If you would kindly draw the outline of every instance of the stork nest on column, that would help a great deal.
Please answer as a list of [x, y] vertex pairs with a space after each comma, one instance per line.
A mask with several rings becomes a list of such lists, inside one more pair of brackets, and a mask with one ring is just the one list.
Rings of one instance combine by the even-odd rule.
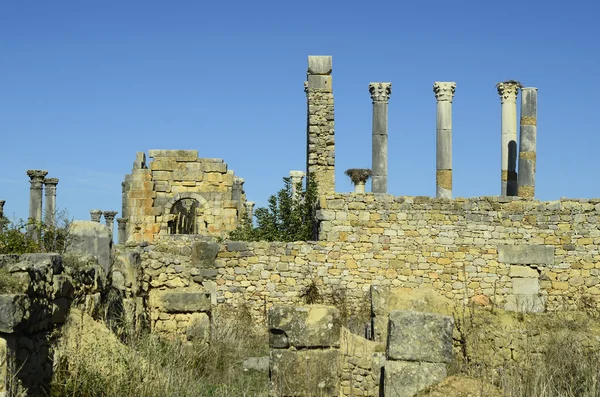
[[496, 84], [496, 88], [498, 88], [500, 84], [510, 85], [514, 85], [518, 86], [519, 90], [521, 88], [523, 88], [523, 86], [521, 82], [514, 80], [506, 80], [508, 81], [501, 82]]
[[355, 185], [359, 184], [360, 183], [366, 183], [368, 179], [372, 176], [372, 172], [371, 169], [366, 169], [352, 168], [354, 169], [349, 169], [345, 171], [345, 173], [352, 181]]

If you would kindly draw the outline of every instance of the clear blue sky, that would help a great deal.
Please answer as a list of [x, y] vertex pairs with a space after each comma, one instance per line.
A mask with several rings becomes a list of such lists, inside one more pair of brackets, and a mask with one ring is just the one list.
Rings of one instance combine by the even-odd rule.
[[389, 192], [396, 195], [435, 195], [435, 99], [431, 88], [434, 81], [457, 81], [453, 126], [455, 197], [498, 195], [500, 187], [500, 101], [494, 84], [511, 78], [539, 88], [537, 198], [548, 200], [564, 197], [600, 197], [600, 133], [598, 124], [600, 69], [598, 1], [319, 1], [62, 1], [0, 0], [0, 199], [8, 200], [4, 210], [9, 217], [27, 218], [29, 184], [26, 169], [46, 169], [61, 181], [58, 186], [58, 208], [66, 208], [75, 219], [89, 219], [89, 209], [121, 210], [121, 180], [130, 171], [136, 152], [152, 149], [198, 149], [201, 157], [221, 157], [244, 179], [247, 197], [263, 207], [269, 195], [276, 192], [290, 169], [305, 169], [306, 99], [303, 91], [308, 55], [332, 55], [336, 125], [336, 190], [352, 191], [352, 184], [343, 173], [347, 168], [371, 167], [371, 103], [367, 84], [372, 81], [390, 81], [394, 84], [389, 106]]

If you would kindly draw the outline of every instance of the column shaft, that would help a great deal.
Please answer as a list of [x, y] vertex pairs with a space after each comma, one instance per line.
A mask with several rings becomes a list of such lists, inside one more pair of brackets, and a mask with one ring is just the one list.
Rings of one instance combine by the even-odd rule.
[[51, 227], [56, 227], [56, 197], [57, 185], [59, 181], [57, 178], [45, 178], [44, 182], [45, 192], [45, 211], [44, 222], [46, 226]]
[[321, 194], [335, 191], [335, 148], [334, 125], [334, 100], [332, 90], [332, 56], [308, 56], [308, 64], [307, 81], [305, 85], [305, 91], [307, 95], [307, 176], [315, 178], [318, 185], [318, 190]]
[[117, 218], [118, 228], [118, 244], [125, 244], [127, 240], [126, 228], [127, 224], [127, 218]]
[[520, 136], [518, 174], [518, 196], [528, 198], [533, 198], [535, 194], [536, 164], [537, 117], [537, 88], [530, 87], [521, 89], [521, 108], [520, 131]]
[[517, 133], [517, 120], [516, 101], [520, 85], [518, 82], [508, 81], [509, 82], [499, 83], [497, 87], [501, 98], [502, 109], [501, 126], [501, 195], [506, 196], [516, 196], [517, 194]]
[[369, 83], [369, 89], [373, 103], [372, 140], [372, 193], [387, 193], [388, 159], [388, 103], [391, 92], [391, 83]]
[[436, 197], [451, 199], [452, 197], [452, 102], [456, 86], [456, 82], [435, 82], [433, 88], [437, 101], [436, 124]]
[[44, 178], [48, 173], [48, 171], [42, 170], [28, 170], [27, 174], [30, 178], [30, 192], [29, 215], [29, 220], [28, 231], [33, 239], [37, 241], [39, 236], [37, 232], [38, 226], [42, 221], [42, 203], [43, 199], [42, 195]]
[[111, 238], [111, 242], [114, 232], [114, 221], [116, 214], [117, 216], [118, 211], [104, 211], [103, 214], [105, 219], [105, 223], [109, 230], [109, 234]]

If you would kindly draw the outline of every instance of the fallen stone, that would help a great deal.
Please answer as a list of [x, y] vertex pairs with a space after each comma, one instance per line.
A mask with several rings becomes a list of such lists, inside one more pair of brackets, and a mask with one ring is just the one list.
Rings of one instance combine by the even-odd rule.
[[5, 333], [10, 333], [15, 332], [16, 328], [24, 321], [28, 319], [30, 303], [28, 297], [23, 294], [4, 294], [0, 296], [0, 332]]
[[295, 307], [293, 306], [275, 306], [269, 310], [268, 319], [268, 324], [270, 336], [270, 346], [273, 348], [287, 348], [291, 346], [298, 348], [311, 347], [338, 347], [340, 343], [341, 324], [339, 310], [333, 307], [317, 305]]
[[190, 319], [190, 323], [186, 330], [186, 336], [187, 340], [192, 341], [207, 341], [210, 336], [210, 319], [207, 313], [193, 313]]
[[270, 359], [271, 387], [275, 396], [282, 397], [318, 396], [325, 397], [339, 397], [339, 370], [338, 363], [339, 353], [338, 349], [286, 350], [275, 349], [271, 350]]
[[69, 228], [70, 237], [72, 241], [67, 250], [68, 253], [80, 255], [91, 255], [97, 258], [99, 264], [104, 271], [104, 274], [110, 274], [110, 268], [111, 264], [110, 257], [111, 244], [112, 244], [110, 232], [108, 227], [97, 222], [89, 221], [73, 221]]
[[263, 356], [261, 357], [250, 357], [243, 361], [243, 370], [248, 371], [253, 370], [251, 371], [268, 372], [269, 370], [270, 360], [270, 356]]
[[443, 380], [446, 376], [447, 372], [446, 365], [441, 363], [410, 362], [402, 361], [386, 361], [384, 369], [384, 393], [385, 397], [412, 397], [418, 392]]
[[503, 397], [504, 395], [503, 390], [498, 388], [491, 384], [479, 380], [461, 376], [452, 376], [448, 377], [438, 384], [429, 387], [415, 395], [415, 397]]

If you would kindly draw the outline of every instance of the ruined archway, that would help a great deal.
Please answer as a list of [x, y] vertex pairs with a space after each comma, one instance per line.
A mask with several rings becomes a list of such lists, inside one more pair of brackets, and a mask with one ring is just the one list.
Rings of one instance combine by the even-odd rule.
[[198, 226], [199, 216], [203, 208], [207, 202], [203, 197], [195, 193], [179, 193], [166, 204], [164, 213], [167, 215], [167, 234], [198, 234], [202, 228]]

